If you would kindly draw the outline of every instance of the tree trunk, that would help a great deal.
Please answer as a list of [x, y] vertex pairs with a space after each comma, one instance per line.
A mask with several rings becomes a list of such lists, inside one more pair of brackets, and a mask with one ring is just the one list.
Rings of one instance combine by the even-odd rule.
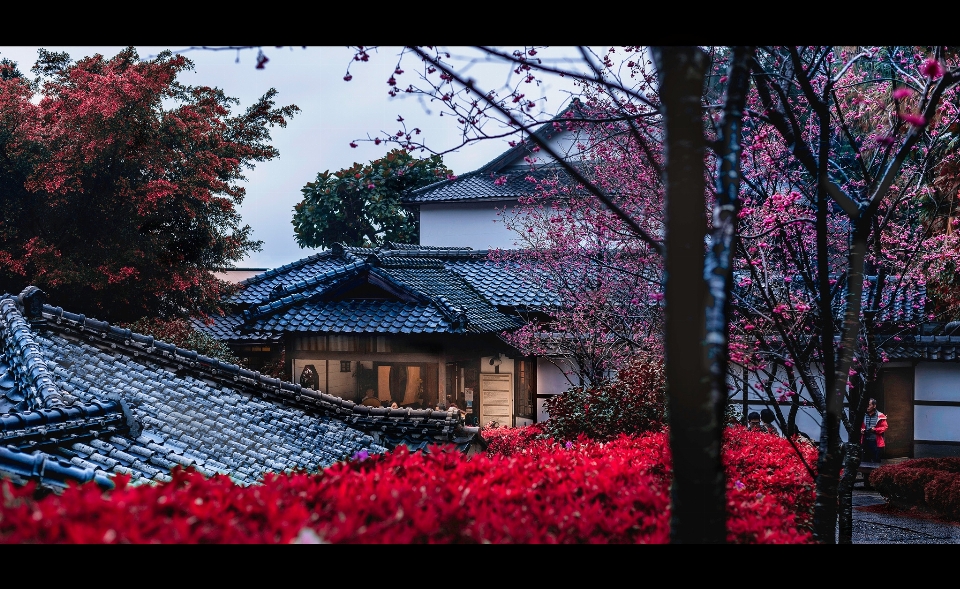
[[652, 50], [658, 74], [665, 134], [665, 210], [666, 226], [665, 283], [666, 319], [665, 354], [671, 449], [674, 475], [671, 491], [671, 543], [723, 543], [726, 537], [725, 480], [720, 456], [721, 427], [715, 402], [711, 395], [711, 365], [705, 344], [705, 315], [707, 291], [704, 275], [704, 242], [707, 227], [704, 211], [704, 141], [701, 102], [708, 56], [696, 47], [659, 47]]
[[[817, 188], [816, 232], [818, 297], [821, 357], [823, 364], [825, 402], [821, 425], [814, 511], [814, 537], [821, 543], [834, 544], [836, 540], [837, 514], [837, 495], [842, 458], [839, 428], [843, 409], [843, 393], [847, 379], [845, 373], [841, 384], [837, 382], [839, 373], [836, 369], [835, 330], [833, 315], [830, 278], [827, 219], [827, 186], [821, 181]], [[830, 113], [822, 102], [817, 102], [816, 112], [819, 120], [818, 178], [827, 178], [830, 141], [829, 129]]]
[[844, 453], [843, 472], [838, 487], [838, 506], [839, 535], [838, 544], [851, 544], [853, 531], [852, 500], [853, 487], [855, 482], [862, 457], [862, 447], [857, 443], [844, 444]]

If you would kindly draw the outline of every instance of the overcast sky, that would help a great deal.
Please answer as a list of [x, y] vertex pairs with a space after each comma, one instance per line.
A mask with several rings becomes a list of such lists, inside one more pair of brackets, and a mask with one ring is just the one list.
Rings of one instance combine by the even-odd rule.
[[[185, 84], [215, 86], [241, 101], [235, 112], [242, 112], [271, 87], [278, 89], [277, 105], [295, 104], [302, 110], [283, 128], [272, 129], [272, 142], [281, 156], [247, 173], [247, 196], [240, 208], [244, 221], [253, 228], [253, 237], [263, 241], [263, 251], [250, 254], [238, 267], [270, 268], [286, 264], [318, 251], [302, 249], [295, 243], [291, 221], [294, 206], [302, 197], [300, 189], [324, 170], [336, 171], [357, 162], [364, 163], [384, 155], [389, 148], [361, 142], [356, 150], [349, 147], [351, 140], [398, 129], [397, 116], [402, 115], [411, 127], [420, 127], [428, 145], [439, 150], [457, 145], [456, 123], [445, 116], [427, 115], [418, 101], [389, 98], [387, 81], [397, 63], [396, 50], [380, 49], [368, 62], [351, 66], [352, 81], [346, 82], [342, 79], [354, 52], [342, 47], [264, 48], [269, 60], [261, 71], [255, 68], [258, 50], [230, 51], [191, 50], [182, 53], [195, 63], [194, 71], [183, 73], [179, 79]], [[503, 140], [477, 142], [445, 156], [445, 163], [458, 174], [469, 172], [488, 162], [508, 147]], [[12, 58], [26, 76], [36, 59], [38, 47], [0, 46], [0, 57]], [[546, 110], [557, 113], [569, 99], [558, 79], [535, 91], [547, 97]], [[91, 46], [71, 47], [43, 46], [50, 51], [66, 51], [74, 60], [97, 53], [112, 58], [122, 47]], [[506, 69], [479, 64], [470, 71], [490, 89], [506, 82]], [[166, 49], [183, 50], [183, 46], [136, 48], [143, 59]]]

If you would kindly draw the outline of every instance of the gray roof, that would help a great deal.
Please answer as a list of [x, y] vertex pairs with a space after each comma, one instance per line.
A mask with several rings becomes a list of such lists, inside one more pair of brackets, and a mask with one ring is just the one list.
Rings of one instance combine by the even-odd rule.
[[266, 471], [315, 470], [360, 452], [379, 453], [399, 443], [418, 449], [434, 443], [452, 443], [463, 449], [477, 440], [477, 429], [464, 427], [453, 413], [423, 410], [369, 408], [292, 383], [284, 382], [138, 334], [44, 304], [34, 307], [43, 311], [31, 316], [22, 295], [16, 300], [9, 296], [0, 297], [0, 474], [19, 480], [38, 480], [54, 488], [68, 482], [94, 480], [109, 486], [109, 477], [120, 472], [142, 481], [169, 481], [171, 468], [192, 466], [206, 475], [227, 474], [239, 483], [255, 483]]
[[513, 200], [534, 194], [538, 182], [542, 180], [567, 180], [568, 176], [561, 168], [555, 166], [532, 169], [526, 166], [512, 168], [495, 172], [479, 170], [450, 179], [443, 180], [413, 191], [404, 198], [405, 202], [419, 204], [458, 201]]
[[883, 338], [880, 347], [889, 360], [919, 360], [960, 362], [960, 335], [933, 335], [927, 336], [905, 335], [903, 336], [891, 336]]
[[393, 334], [429, 333], [433, 334], [498, 333], [515, 329], [524, 323], [515, 310], [551, 306], [554, 298], [528, 281], [515, 264], [497, 264], [488, 259], [487, 252], [463, 248], [441, 248], [389, 243], [379, 248], [335, 247], [329, 251], [259, 275], [240, 283], [240, 289], [229, 301], [242, 310], [210, 326], [197, 325], [214, 336], [232, 342], [237, 337], [272, 337], [285, 332]]
[[[875, 321], [878, 328], [883, 330], [896, 329], [900, 326], [922, 324], [929, 320], [926, 311], [927, 298], [925, 284], [912, 280], [902, 280], [897, 276], [889, 276], [885, 279], [882, 297], [877, 301], [877, 292], [878, 276], [865, 276], [867, 284], [862, 293], [862, 305], [864, 309], [877, 309]], [[845, 311], [845, 304], [846, 288], [835, 288], [833, 294], [833, 308], [840, 318]], [[743, 294], [743, 289], [735, 285], [739, 279], [750, 274], [746, 271], [735, 271], [734, 291], [736, 295], [750, 303], [756, 295], [753, 290], [746, 290], [747, 294]], [[805, 288], [802, 276], [794, 276], [784, 288], [799, 292]]]
[[[534, 155], [534, 144], [530, 141], [517, 143], [477, 170], [449, 179], [445, 179], [413, 191], [403, 199], [406, 203], [414, 204], [490, 200], [509, 200], [531, 195], [535, 188], [535, 182], [546, 179], [552, 179], [568, 183], [570, 179], [564, 170], [554, 163], [533, 167], [522, 163], [525, 157]], [[579, 109], [580, 105], [579, 99], [573, 98], [560, 114], [539, 126], [533, 134], [544, 140], [564, 131], [565, 127], [560, 126], [568, 114]]]

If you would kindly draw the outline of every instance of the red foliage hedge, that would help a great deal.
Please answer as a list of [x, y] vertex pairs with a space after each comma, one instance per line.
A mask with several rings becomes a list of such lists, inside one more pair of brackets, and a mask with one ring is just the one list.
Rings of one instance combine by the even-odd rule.
[[[293, 473], [267, 476], [262, 484], [243, 488], [222, 475], [207, 479], [193, 470], [177, 470], [170, 484], [131, 486], [121, 479], [115, 491], [103, 492], [91, 484], [70, 488], [63, 493], [35, 500], [33, 485], [19, 488], [6, 481], [0, 484], [0, 541], [10, 543], [261, 543], [304, 541], [339, 543], [661, 543], [668, 542], [670, 466], [666, 433], [620, 438], [603, 443], [582, 438], [576, 442], [554, 443], [539, 436], [536, 428], [503, 428], [489, 432], [491, 444], [487, 454], [469, 457], [436, 446], [428, 453], [412, 453], [402, 447], [381, 456], [359, 456], [315, 474]], [[734, 427], [727, 432], [724, 459], [728, 475], [729, 541], [745, 543], [809, 543], [814, 484], [787, 441]]]
[[895, 464], [882, 466], [874, 470], [870, 476], [870, 484], [889, 501], [928, 509], [946, 518], [960, 521], [960, 458], [948, 457], [946, 458], [925, 458], [910, 460]]

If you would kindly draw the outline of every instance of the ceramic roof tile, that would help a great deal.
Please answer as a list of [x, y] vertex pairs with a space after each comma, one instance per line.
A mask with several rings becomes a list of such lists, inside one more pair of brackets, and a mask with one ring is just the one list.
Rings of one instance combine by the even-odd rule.
[[516, 199], [521, 197], [534, 195], [536, 190], [536, 182], [543, 180], [568, 179], [567, 174], [557, 167], [548, 167], [531, 170], [528, 166], [520, 166], [496, 172], [482, 169], [459, 176], [451, 180], [444, 180], [413, 191], [404, 198], [405, 202], [418, 204], [438, 202]]
[[[370, 432], [406, 431], [400, 415], [369, 416], [353, 403], [231, 365], [46, 304], [35, 325], [27, 324], [7, 296], [0, 334], [8, 343], [0, 354], [0, 392], [7, 401], [23, 383], [45, 386], [34, 377], [44, 372], [68, 404], [32, 412], [22, 411], [0, 416], [0, 436], [17, 444], [13, 454], [0, 456], [0, 470], [21, 477], [42, 477], [42, 469], [49, 459], [51, 471], [76, 480], [104, 480], [98, 472], [122, 473], [155, 481], [166, 480], [172, 467], [203, 464], [204, 473], [223, 472], [242, 482], [253, 482], [271, 469], [320, 468], [361, 450], [375, 453], [387, 450]], [[442, 416], [426, 424], [437, 442], [448, 439], [457, 421]], [[403, 308], [393, 309], [395, 318], [415, 326], [422, 319], [415, 304], [405, 303]], [[43, 423], [47, 429], [38, 457], [25, 458], [21, 450], [37, 443], [30, 439]], [[33, 362], [33, 380], [26, 374], [12, 374], [13, 365]], [[429, 307], [434, 325], [444, 325], [443, 318], [434, 307]], [[317, 315], [302, 309], [301, 320], [316, 320]], [[371, 323], [379, 319], [372, 311], [364, 321]], [[13, 384], [3, 384], [4, 374]]]
[[337, 258], [333, 252], [328, 251], [319, 253], [257, 275], [239, 283], [241, 290], [230, 299], [231, 302], [243, 304], [255, 303], [268, 298], [272, 289], [278, 285], [288, 283], [292, 284], [340, 267], [344, 265], [341, 259]]

